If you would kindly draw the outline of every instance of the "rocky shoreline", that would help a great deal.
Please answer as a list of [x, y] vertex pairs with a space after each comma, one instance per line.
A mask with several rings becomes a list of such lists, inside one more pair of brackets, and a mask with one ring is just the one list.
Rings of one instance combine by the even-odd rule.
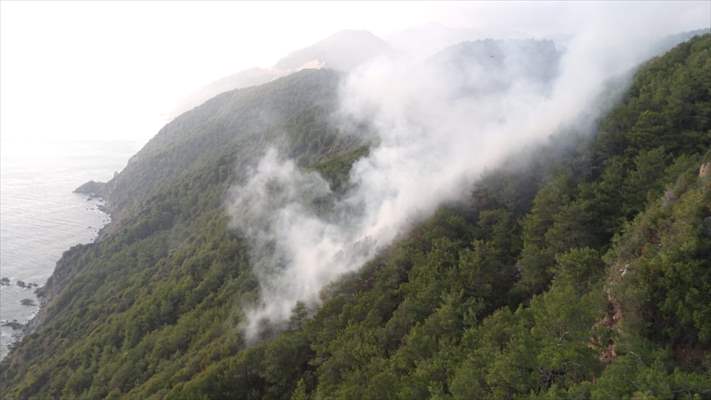
[[[31, 282], [27, 282], [18, 279], [13, 282], [11, 278], [7, 277], [2, 277], [0, 280], [0, 285], [5, 287], [16, 286], [22, 289], [29, 290], [34, 289], [34, 294], [39, 298], [38, 292], [40, 287], [39, 283]], [[5, 327], [9, 327], [15, 331], [19, 330], [23, 332], [14, 334], [16, 338], [24, 335], [24, 329], [29, 322], [23, 323], [16, 319], [10, 320], [4, 320], [0, 320], [0, 326]], [[21, 306], [32, 307], [36, 307], [38, 306], [32, 298], [23, 298], [20, 302]]]
[[[19, 287], [21, 282], [28, 288], [35, 288], [34, 292], [39, 302], [39, 308], [32, 318], [24, 324], [16, 320], [10, 321], [0, 321], [0, 325], [21, 331], [15, 335], [16, 343], [20, 341], [23, 337], [35, 333], [48, 318], [48, 306], [69, 282], [74, 272], [70, 261], [71, 257], [80, 246], [92, 245], [101, 239], [105, 230], [112, 221], [110, 209], [106, 204], [106, 200], [100, 190], [105, 184], [101, 182], [90, 181], [76, 188], [73, 192], [87, 196], [87, 202], [92, 200], [104, 202], [97, 204], [97, 209], [108, 216], [110, 220], [98, 230], [94, 239], [90, 242], [73, 246], [65, 251], [56, 263], [53, 271], [45, 284], [41, 286], [36, 283], [27, 284], [21, 281], [16, 282]], [[9, 278], [1, 278], [0, 282], [9, 282]], [[33, 302], [32, 306], [38, 305]]]

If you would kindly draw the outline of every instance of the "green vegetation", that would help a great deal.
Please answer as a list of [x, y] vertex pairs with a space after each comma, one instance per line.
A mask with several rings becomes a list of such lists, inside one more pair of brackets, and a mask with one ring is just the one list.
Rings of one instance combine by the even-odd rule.
[[699, 399], [711, 397], [711, 176], [699, 176], [699, 166], [708, 161], [711, 145], [711, 34], [681, 45], [642, 66], [620, 104], [601, 120], [596, 136], [569, 139], [574, 143], [553, 142], [536, 150], [545, 155], [492, 171], [477, 183], [467, 201], [446, 206], [362, 268], [326, 289], [319, 310], [296, 307], [287, 330], [246, 347], [239, 332], [241, 304], [256, 297], [257, 283], [250, 270], [244, 241], [230, 229], [222, 204], [228, 185], [241, 179], [240, 169], [272, 140], [305, 167], [321, 172], [337, 191], [346, 188], [349, 166], [369, 150], [365, 138], [337, 133], [327, 124], [338, 76], [324, 71], [306, 71], [258, 88], [224, 94], [169, 124], [107, 188], [106, 194], [121, 217], [99, 242], [68, 250], [46, 291], [50, 296], [43, 324], [0, 363], [0, 385], [4, 398], [257, 399]]

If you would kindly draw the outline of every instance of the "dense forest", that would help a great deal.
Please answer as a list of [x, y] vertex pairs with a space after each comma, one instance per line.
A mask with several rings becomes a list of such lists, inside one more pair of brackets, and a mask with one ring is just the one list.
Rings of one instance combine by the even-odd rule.
[[96, 190], [108, 199], [116, 218], [96, 243], [77, 246], [66, 252], [43, 292], [46, 301], [33, 329], [0, 364], [0, 390], [6, 399], [160, 399], [711, 399], [711, 33], [684, 43], [640, 66], [622, 98], [598, 121], [595, 133], [563, 132], [480, 178], [463, 201], [447, 204], [367, 264], [323, 291], [321, 308], [296, 307], [285, 331], [264, 331], [261, 340], [248, 346], [240, 333], [241, 305], [257, 297], [258, 284], [250, 265], [246, 240], [231, 228], [223, 204], [226, 191], [268, 143], [273, 143], [304, 168], [321, 173], [338, 193], [348, 186], [348, 169], [372, 144], [367, 126], [359, 126], [360, 135], [340, 131], [330, 122], [340, 75], [324, 70], [301, 71], [266, 85], [225, 93], [169, 123], [114, 179]]

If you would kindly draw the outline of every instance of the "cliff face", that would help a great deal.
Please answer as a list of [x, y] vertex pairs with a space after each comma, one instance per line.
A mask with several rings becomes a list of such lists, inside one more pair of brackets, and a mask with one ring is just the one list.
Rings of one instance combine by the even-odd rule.
[[50, 313], [50, 309], [53, 305], [54, 301], [59, 295], [69, 284], [72, 279], [82, 268], [80, 259], [79, 258], [89, 245], [77, 245], [64, 252], [61, 259], [57, 263], [52, 275], [43, 286], [39, 287], [35, 292], [40, 300], [40, 309], [33, 319], [29, 321], [23, 330], [23, 335], [28, 335], [33, 334], [43, 327]]
[[703, 177], [702, 178], [706, 177], [711, 176], [711, 162], [706, 162], [701, 165], [699, 169], [699, 177]]

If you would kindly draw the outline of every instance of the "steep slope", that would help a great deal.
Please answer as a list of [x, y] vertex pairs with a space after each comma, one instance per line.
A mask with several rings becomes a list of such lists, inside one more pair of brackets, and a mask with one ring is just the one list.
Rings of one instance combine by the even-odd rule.
[[[243, 242], [229, 227], [223, 204], [227, 188], [270, 146], [296, 159], [302, 166], [321, 171], [336, 184], [350, 166], [349, 160], [363, 152], [364, 138], [341, 132], [329, 123], [338, 77], [333, 71], [302, 71], [262, 87], [226, 93], [172, 122], [138, 153], [118, 176], [101, 188], [117, 218], [97, 243], [77, 246], [66, 252], [44, 289], [47, 304], [43, 307], [36, 332], [26, 337], [13, 354], [2, 363], [2, 391], [5, 398], [24, 398], [40, 394], [65, 398], [76, 397], [87, 382], [96, 378], [97, 386], [84, 396], [103, 398], [113, 393], [127, 393], [134, 387], [162, 377], [177, 378], [176, 370], [185, 367], [186, 378], [205, 368], [205, 355], [215, 360], [236, 352], [242, 344], [237, 332], [240, 298], [254, 296], [256, 285], [248, 266]], [[157, 351], [155, 360], [143, 362], [147, 345]], [[93, 366], [87, 370], [78, 354], [84, 354]], [[158, 384], [159, 389], [173, 385]]]
[[[329, 119], [338, 75], [327, 71], [305, 71], [258, 88], [221, 95], [170, 124], [133, 159], [130, 166], [102, 189], [120, 218], [98, 243], [77, 247], [66, 253], [53, 280], [63, 276], [45, 309], [45, 322], [0, 364], [0, 389], [6, 398], [211, 398], [495, 399], [528, 398], [684, 398], [707, 395], [711, 382], [707, 360], [709, 348], [704, 291], [708, 269], [708, 178], [697, 175], [711, 144], [711, 35], [687, 42], [641, 67], [622, 102], [601, 121], [596, 137], [557, 137], [537, 151], [544, 157], [531, 157], [491, 172], [477, 183], [468, 201], [446, 206], [359, 271], [324, 291], [320, 310], [297, 307], [285, 333], [265, 333], [263, 341], [246, 348], [239, 331], [241, 303], [256, 297], [257, 284], [249, 266], [245, 242], [231, 230], [222, 204], [227, 188], [262, 149], [274, 144], [304, 167], [322, 172], [335, 188], [342, 185], [352, 162], [367, 151], [367, 134], [338, 132]], [[664, 203], [665, 189], [676, 182], [669, 205]], [[618, 271], [623, 262], [631, 264], [622, 280]], [[660, 288], [671, 296], [649, 297]], [[285, 112], [278, 119], [262, 110]], [[682, 320], [682, 335], [674, 325]]]
[[599, 134], [590, 142], [582, 139], [567, 156], [550, 160], [561, 149], [540, 148], [547, 160], [534, 159], [530, 164], [495, 171], [478, 184], [469, 203], [445, 208], [361, 271], [328, 290], [324, 306], [309, 319], [307, 310], [295, 310], [290, 331], [212, 366], [189, 383], [174, 387], [170, 398], [415, 399], [517, 399], [706, 398], [711, 392], [708, 332], [709, 219], [711, 215], [708, 168], [711, 141], [711, 35], [687, 42], [641, 68], [621, 104], [601, 121]]
[[[295, 158], [302, 164], [312, 164], [333, 154], [349, 149], [363, 139], [340, 131], [340, 127], [330, 124], [328, 116], [335, 111], [338, 74], [329, 70], [304, 70], [266, 85], [228, 92], [214, 98], [197, 108], [178, 117], [163, 128], [144, 148], [131, 158], [126, 168], [103, 187], [99, 192], [108, 200], [110, 208], [120, 219], [134, 206], [151, 197], [164, 188], [173, 186], [176, 180], [199, 168], [203, 168], [222, 156], [229, 154], [241, 164], [236, 166], [238, 171], [251, 163], [264, 152], [267, 146], [274, 146], [287, 156]], [[316, 124], [311, 131], [299, 130], [299, 124]]]

